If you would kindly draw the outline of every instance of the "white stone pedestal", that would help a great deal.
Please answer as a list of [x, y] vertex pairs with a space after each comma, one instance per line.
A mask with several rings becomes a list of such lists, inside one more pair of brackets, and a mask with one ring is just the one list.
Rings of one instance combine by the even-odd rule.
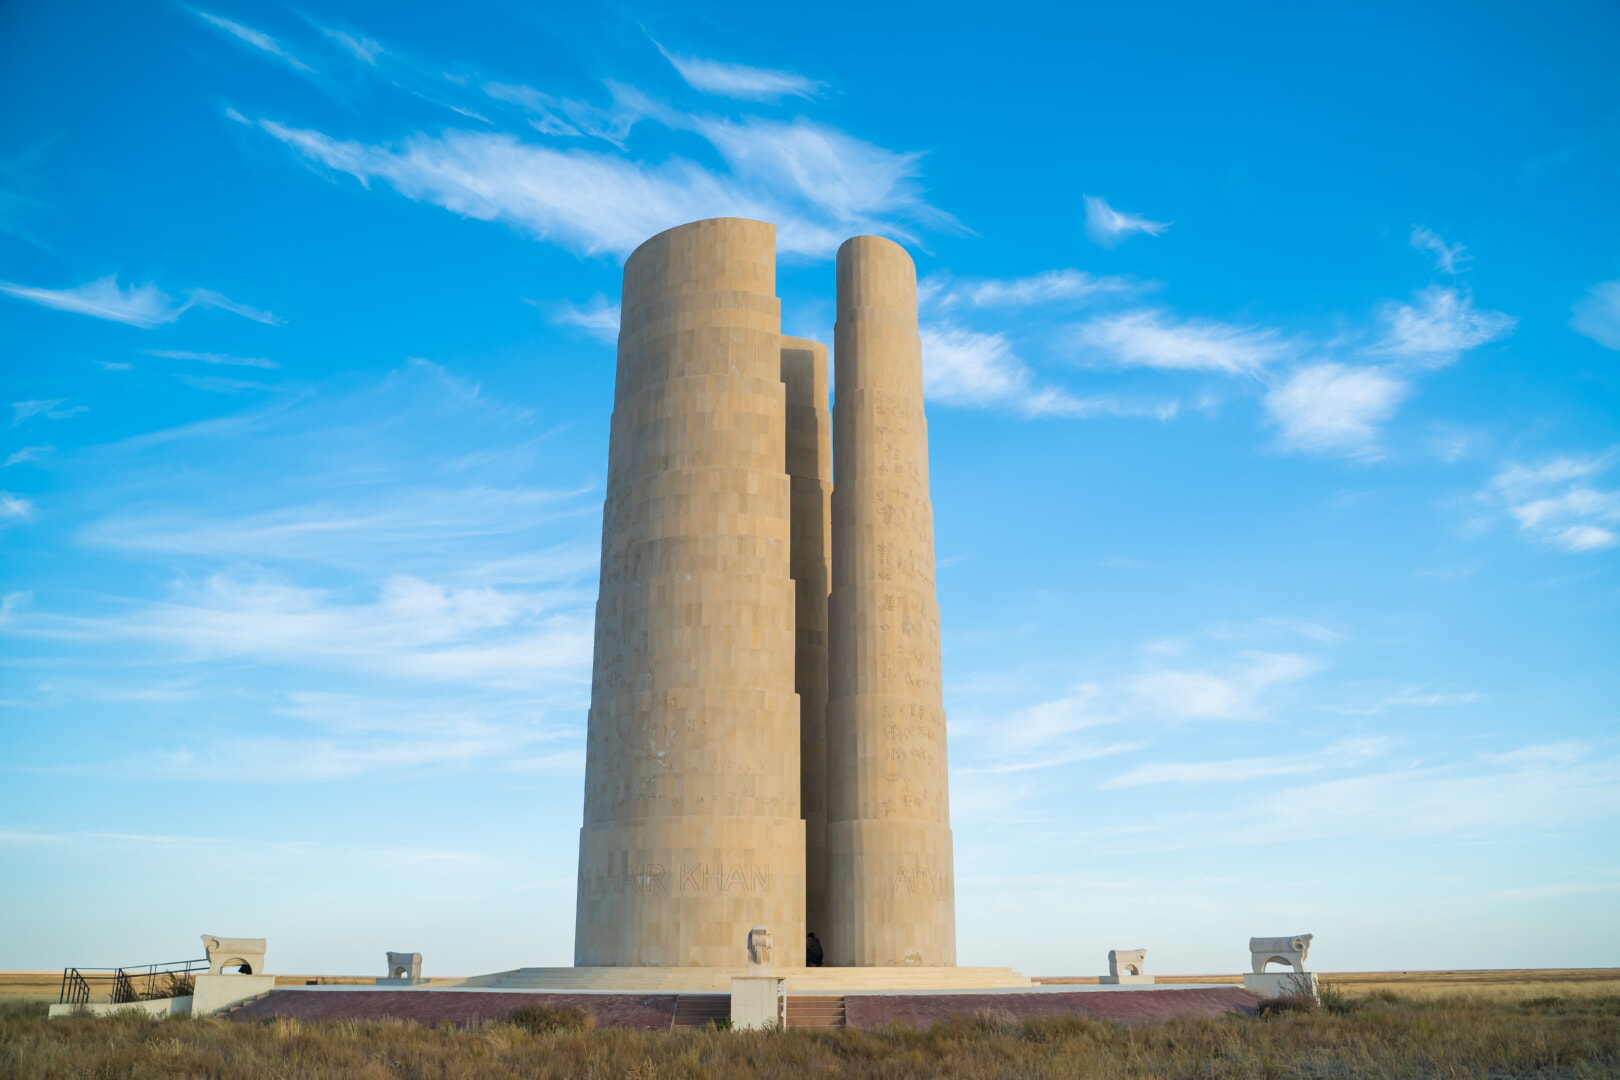
[[1248, 973], [1243, 976], [1245, 989], [1266, 998], [1290, 996], [1298, 997], [1309, 996], [1314, 998], [1319, 996], [1319, 988], [1316, 972], [1284, 972]]
[[1155, 976], [1149, 975], [1119, 974], [1121, 975], [1104, 975], [1099, 977], [1099, 983], [1103, 985], [1150, 985], [1155, 983]]
[[786, 1025], [785, 1006], [786, 999], [785, 979], [771, 976], [733, 977], [731, 984], [731, 1017], [733, 1029], [784, 1029]]
[[195, 976], [191, 1012], [193, 1016], [206, 1016], [239, 1003], [258, 996], [275, 988], [276, 979], [275, 975], [214, 974], [200, 974]]

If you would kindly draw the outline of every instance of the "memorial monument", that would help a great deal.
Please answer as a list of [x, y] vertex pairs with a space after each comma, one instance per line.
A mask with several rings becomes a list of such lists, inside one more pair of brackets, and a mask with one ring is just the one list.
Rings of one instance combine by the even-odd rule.
[[733, 967], [753, 927], [771, 928], [779, 967], [803, 967], [807, 929], [823, 939], [829, 966], [954, 966], [954, 897], [932, 529], [914, 265], [898, 244], [871, 236], [846, 241], [837, 257], [837, 406], [829, 426], [826, 346], [781, 334], [772, 224], [724, 217], [679, 226], [647, 240], [626, 261], [604, 516], [575, 937], [576, 967]]

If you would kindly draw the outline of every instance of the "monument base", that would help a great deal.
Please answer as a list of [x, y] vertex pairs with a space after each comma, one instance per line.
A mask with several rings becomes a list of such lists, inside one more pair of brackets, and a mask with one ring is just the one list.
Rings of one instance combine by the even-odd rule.
[[[434, 982], [434, 988], [471, 988], [560, 992], [729, 993], [733, 978], [748, 976], [748, 967], [739, 965], [731, 967], [610, 967], [524, 968], [468, 978], [459, 982]], [[1009, 968], [939, 967], [786, 967], [773, 964], [773, 976], [787, 979], [793, 993], [856, 993], [874, 991], [990, 990], [1034, 987], [1032, 980]]]
[[198, 1017], [211, 1015], [273, 990], [276, 985], [276, 975], [219, 974], [200, 974], [194, 977], [194, 989], [192, 998], [191, 1015]]
[[133, 1013], [153, 1017], [191, 1014], [192, 1000], [191, 996], [182, 996], [114, 1004], [100, 1003], [80, 1005], [72, 1004], [50, 1004], [48, 1011], [48, 1018], [77, 1015], [111, 1016], [123, 1013]]
[[1155, 984], [1155, 977], [1151, 975], [1142, 975], [1123, 974], [1119, 975], [1104, 975], [1099, 977], [1099, 985], [1150, 985]]
[[1288, 972], [1247, 973], [1243, 975], [1244, 988], [1265, 998], [1290, 997], [1310, 997], [1315, 998], [1319, 996], [1319, 987], [1316, 972]]
[[786, 979], [770, 976], [742, 976], [731, 979], [730, 1014], [733, 1028], [739, 1030], [780, 1030], [786, 1028]]

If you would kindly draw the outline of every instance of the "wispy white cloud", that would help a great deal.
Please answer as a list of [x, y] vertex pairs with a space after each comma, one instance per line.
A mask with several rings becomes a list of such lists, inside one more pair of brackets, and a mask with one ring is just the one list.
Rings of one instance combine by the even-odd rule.
[[41, 416], [49, 420], [66, 419], [90, 411], [88, 406], [75, 406], [63, 408], [68, 399], [61, 398], [57, 399], [20, 401], [12, 404], [14, 414], [13, 427], [35, 416]]
[[1104, 415], [1150, 415], [1164, 419], [1176, 413], [1176, 402], [1129, 402], [1111, 396], [1079, 397], [1062, 388], [1040, 385], [1033, 372], [1016, 354], [1006, 337], [998, 333], [983, 333], [940, 322], [921, 327], [926, 395], [932, 400], [953, 406], [1002, 408], [1027, 417], [1090, 417]]
[[575, 327], [598, 339], [610, 343], [617, 342], [620, 328], [619, 304], [599, 294], [586, 304], [578, 305], [564, 301], [542, 306], [552, 322], [562, 325]]
[[[548, 472], [548, 431], [535, 431], [528, 409], [504, 402], [439, 364], [419, 360], [337, 396], [310, 387], [271, 406], [76, 452], [62, 467], [80, 469], [86, 506], [109, 508], [74, 534], [73, 543], [152, 567], [119, 595], [82, 594], [45, 605], [8, 604], [0, 620], [6, 640], [40, 643], [62, 658], [48, 686], [29, 687], [34, 697], [124, 710], [178, 701], [210, 722], [186, 730], [169, 748], [72, 768], [190, 778], [224, 775], [230, 762], [254, 761], [253, 781], [300, 783], [456, 769], [575, 777], [582, 771], [582, 718], [588, 693], [601, 486], [588, 480], [552, 490], [531, 486]], [[166, 480], [184, 462], [187, 484]]]
[[1025, 277], [1006, 279], [982, 278], [953, 279], [943, 274], [919, 281], [919, 301], [947, 310], [961, 306], [981, 308], [1020, 307], [1083, 301], [1094, 297], [1130, 295], [1143, 291], [1147, 286], [1123, 277], [1104, 275], [1100, 276], [1074, 269], [1057, 269]]
[[1121, 366], [1190, 371], [1207, 371], [1235, 375], [1253, 375], [1284, 354], [1284, 349], [1273, 331], [1204, 320], [1178, 320], [1162, 309], [1135, 309], [1121, 313], [1103, 316], [1082, 325], [1077, 332], [1078, 341], [1105, 362]]
[[738, 120], [695, 117], [686, 122], [713, 145], [736, 175], [768, 192], [796, 197], [837, 222], [878, 224], [886, 216], [922, 221], [937, 227], [956, 229], [955, 219], [925, 202], [915, 182], [922, 154], [911, 152], [896, 152], [856, 138], [834, 128], [802, 119], [787, 122], [753, 118]]
[[1233, 720], [1257, 719], [1263, 715], [1262, 700], [1271, 690], [1302, 679], [1320, 670], [1321, 662], [1311, 657], [1290, 653], [1244, 651], [1224, 667], [1212, 669], [1156, 669], [1139, 674], [1128, 681], [1133, 715], [1169, 721]]
[[118, 286], [116, 276], [109, 276], [75, 288], [56, 290], [36, 288], [10, 283], [0, 283], [0, 290], [16, 297], [49, 307], [149, 328], [173, 321], [178, 316], [172, 302], [153, 284], [131, 286], [127, 291]]
[[[1485, 756], [1433, 765], [1413, 765], [1312, 783], [1255, 785], [1255, 796], [1236, 806], [1164, 813], [1154, 819], [1139, 817], [1129, 829], [1114, 830], [1130, 850], [1173, 850], [1217, 844], [1224, 846], [1290, 843], [1350, 835], [1362, 840], [1475, 834], [1499, 839], [1508, 830], [1601, 821], [1620, 816], [1620, 758], [1597, 758], [1584, 749], [1577, 760], [1504, 759]], [[1106, 840], [1099, 835], [1093, 846], [1107, 848]]]
[[1593, 286], [1585, 297], [1575, 304], [1571, 324], [1572, 328], [1609, 349], [1620, 350], [1620, 280], [1601, 282]]
[[212, 365], [239, 366], [266, 369], [277, 369], [281, 366], [274, 361], [262, 358], [250, 357], [241, 357], [224, 354], [162, 349], [140, 349], [143, 354], [160, 358], [198, 361]]
[[226, 311], [265, 325], [279, 325], [282, 321], [269, 312], [230, 299], [217, 292], [207, 289], [194, 289], [187, 294], [187, 298], [176, 312], [175, 317], [192, 307], [212, 308]]
[[256, 767], [242, 782], [275, 783], [312, 783], [338, 781], [381, 771], [397, 775], [429, 768], [434, 774], [475, 765], [550, 775], [581, 775], [584, 757], [578, 745], [582, 732], [573, 727], [546, 722], [541, 704], [527, 699], [502, 700], [481, 696], [433, 696], [321, 691], [291, 691], [273, 707], [272, 714], [283, 722], [281, 734], [232, 735], [199, 751], [189, 748], [146, 754], [139, 762], [143, 771], [174, 777], [209, 777], [228, 772], [232, 763], [251, 759]]
[[825, 84], [786, 70], [761, 68], [675, 54], [655, 41], [656, 47], [690, 87], [701, 92], [737, 99], [759, 101], [772, 101], [789, 96], [813, 99], [825, 89]]
[[[81, 530], [77, 539], [86, 544], [113, 550], [251, 561], [294, 560], [357, 568], [365, 565], [369, 557], [402, 557], [411, 549], [438, 549], [459, 544], [463, 551], [479, 541], [519, 537], [551, 516], [579, 515], [579, 505], [596, 490], [561, 491], [527, 488], [491, 488], [474, 485], [448, 487], [412, 485], [383, 492], [345, 491], [342, 497], [293, 504], [255, 513], [215, 513], [189, 506], [117, 511]], [[589, 574], [594, 568], [595, 548], [570, 546], [534, 548], [522, 560], [504, 559], [502, 582], [536, 582]], [[460, 573], [477, 574], [481, 561], [470, 554]]]
[[269, 392], [281, 392], [285, 387], [254, 380], [237, 379], [214, 375], [198, 375], [182, 372], [173, 374], [175, 378], [183, 384], [209, 393], [226, 394], [239, 394], [252, 391]]
[[1387, 752], [1394, 743], [1393, 739], [1382, 737], [1339, 740], [1320, 750], [1302, 753], [1199, 762], [1158, 762], [1141, 765], [1105, 781], [1101, 787], [1111, 789], [1164, 784], [1195, 785], [1245, 783], [1253, 780], [1283, 776], [1311, 774], [1356, 766]]
[[0, 234], [10, 235], [47, 251], [51, 250], [34, 232], [30, 220], [47, 203], [34, 195], [34, 191], [43, 189], [40, 174], [48, 141], [5, 157], [0, 157]]
[[32, 446], [25, 446], [11, 453], [6, 459], [2, 467], [9, 467], [37, 460], [51, 452], [54, 448], [48, 445], [36, 445]]
[[60, 641], [145, 643], [159, 650], [149, 662], [200, 664], [228, 660], [304, 665], [396, 678], [494, 688], [556, 687], [561, 681], [581, 682], [588, 674], [592, 640], [589, 622], [571, 605], [561, 610], [547, 591], [450, 586], [399, 574], [384, 581], [372, 599], [353, 599], [329, 590], [295, 585], [273, 578], [217, 573], [199, 582], [178, 581], [168, 598], [127, 614], [101, 618], [36, 615], [13, 631]]
[[1425, 227], [1414, 226], [1410, 239], [1410, 244], [1414, 249], [1431, 253], [1435, 260], [1436, 269], [1447, 274], [1454, 274], [1473, 260], [1462, 244], [1447, 244], [1442, 237]]
[[1433, 708], [1447, 708], [1479, 703], [1488, 699], [1488, 695], [1475, 691], [1448, 692], [1438, 691], [1428, 691], [1419, 687], [1404, 691], [1386, 698], [1382, 704], [1387, 706]]
[[1139, 215], [1117, 211], [1101, 197], [1086, 195], [1084, 199], [1086, 232], [1090, 239], [1104, 247], [1112, 247], [1138, 233], [1154, 236], [1160, 235], [1174, 223], [1153, 221]]
[[1412, 304], [1386, 304], [1379, 314], [1386, 332], [1375, 350], [1432, 365], [1452, 363], [1461, 352], [1501, 339], [1512, 333], [1518, 319], [1505, 313], [1475, 309], [1471, 295], [1456, 288], [1432, 286], [1419, 292]]
[[[691, 220], [714, 216], [749, 216], [777, 223], [779, 251], [790, 254], [827, 256], [852, 233], [875, 232], [909, 240], [907, 221], [957, 230], [956, 221], [927, 202], [916, 182], [921, 154], [890, 151], [809, 119], [771, 120], [753, 116], [720, 117], [684, 111], [623, 84], [606, 81], [607, 103], [567, 98], [526, 85], [419, 64], [373, 41], [315, 25], [381, 80], [488, 124], [490, 120], [464, 103], [509, 107], [496, 120], [516, 119], [544, 137], [536, 143], [511, 132], [421, 132], [395, 144], [336, 139], [324, 133], [264, 119], [256, 121], [269, 134], [316, 163], [354, 176], [366, 185], [381, 179], [409, 198], [430, 202], [475, 219], [499, 220], [580, 252], [625, 254], [648, 235]], [[654, 161], [627, 155], [626, 138], [643, 120], [707, 140], [725, 163], [721, 169], [677, 155]], [[708, 76], [713, 86], [760, 89], [786, 74], [693, 60], [687, 74]], [[557, 140], [577, 137], [599, 138], [618, 152]], [[253, 124], [233, 109], [230, 117]]]
[[1549, 899], [1570, 896], [1606, 893], [1620, 891], [1620, 882], [1565, 882], [1551, 884], [1511, 888], [1498, 891], [1495, 895], [1500, 897], [1517, 900], [1543, 901]]
[[637, 122], [644, 118], [644, 112], [633, 104], [618, 100], [606, 107], [576, 100], [560, 98], [525, 85], [486, 81], [482, 86], [484, 93], [495, 101], [518, 106], [529, 118], [529, 125], [543, 135], [553, 136], [598, 138], [623, 150], [626, 139]]
[[324, 25], [310, 20], [317, 30], [352, 56], [370, 67], [376, 67], [380, 56], [386, 52], [383, 46], [376, 41], [364, 36], [353, 34], [343, 29]]
[[981, 774], [1009, 774], [1030, 772], [1104, 758], [1142, 749], [1151, 744], [1144, 741], [1121, 741], [1109, 743], [1085, 743], [1071, 742], [1063, 749], [1028, 757], [1022, 757], [981, 766], [969, 766], [958, 768], [955, 772], [968, 775]]
[[107, 371], [127, 371], [133, 369], [133, 365], [127, 362], [115, 361], [97, 361], [98, 366]]
[[613, 154], [527, 143], [507, 134], [448, 132], [440, 136], [417, 135], [396, 146], [374, 146], [261, 120], [262, 129], [309, 158], [367, 183], [382, 179], [408, 198], [429, 202], [477, 220], [501, 220], [580, 252], [626, 254], [648, 236], [686, 221], [715, 216], [744, 216], [777, 222], [779, 251], [825, 257], [851, 232], [880, 230], [887, 215], [940, 217], [910, 186], [915, 156], [895, 154], [805, 122], [775, 125], [719, 122], [704, 125], [736, 171], [723, 176], [678, 157], [653, 167]]
[[30, 522], [36, 517], [35, 504], [23, 497], [0, 491], [0, 527]]
[[[1301, 635], [1294, 626], [1268, 622], [1244, 627], [1217, 627], [1195, 640], [1151, 643], [1141, 649], [1141, 662], [1114, 677], [1071, 684], [1062, 695], [1003, 714], [989, 716], [957, 713], [952, 733], [974, 747], [971, 768], [961, 759], [957, 765], [976, 774], [1016, 773], [1128, 752], [1152, 742], [1142, 735], [1191, 724], [1264, 722], [1271, 720], [1293, 686], [1315, 675], [1325, 666], [1320, 659], [1297, 652], [1251, 648], [1229, 649], [1233, 641], [1294, 639]], [[1108, 727], [1127, 727], [1134, 738], [1109, 740], [1087, 737], [1087, 732]], [[1180, 654], [1195, 647], [1207, 648], [1210, 641], [1222, 642], [1224, 652], [1193, 657]], [[1004, 699], [1007, 689], [997, 686], [994, 696]]]
[[308, 74], [313, 73], [314, 69], [282, 47], [276, 39], [265, 33], [242, 24], [196, 8], [187, 8], [196, 16], [240, 43], [279, 59], [297, 71]]
[[272, 314], [234, 301], [212, 290], [196, 289], [189, 292], [183, 301], [177, 302], [151, 283], [121, 288], [114, 274], [77, 287], [57, 290], [0, 282], [0, 290], [15, 297], [48, 307], [149, 329], [174, 322], [193, 307], [218, 308], [264, 324], [274, 325], [279, 322]]
[[1532, 744], [1509, 751], [1485, 755], [1485, 759], [1494, 763], [1519, 764], [1572, 765], [1587, 755], [1591, 748], [1586, 744], [1571, 740], [1561, 742]]
[[0, 625], [9, 622], [15, 613], [27, 607], [33, 601], [33, 593], [28, 590], [17, 590], [5, 594], [0, 599]]
[[1616, 527], [1620, 520], [1620, 490], [1601, 489], [1591, 482], [1613, 465], [1617, 455], [1612, 452], [1602, 455], [1561, 457], [1536, 465], [1512, 464], [1495, 474], [1482, 498], [1485, 502], [1503, 507], [1516, 523], [1523, 534], [1539, 542], [1575, 553], [1611, 548], [1620, 542]]
[[1379, 367], [1355, 367], [1334, 363], [1323, 363], [1297, 368], [1268, 391], [1265, 402], [1268, 413], [1279, 428], [1282, 444], [1291, 449], [1322, 452], [1344, 452], [1360, 456], [1374, 456], [1381, 426], [1391, 417], [1410, 391], [1408, 382]]

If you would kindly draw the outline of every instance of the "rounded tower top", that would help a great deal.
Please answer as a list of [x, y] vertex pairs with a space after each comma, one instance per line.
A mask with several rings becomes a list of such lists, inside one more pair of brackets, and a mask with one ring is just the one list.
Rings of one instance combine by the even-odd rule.
[[848, 308], [874, 307], [916, 312], [916, 270], [912, 258], [897, 242], [878, 236], [864, 235], [851, 238], [842, 244], [837, 253], [837, 298], [840, 312]]
[[685, 224], [663, 231], [640, 244], [626, 261], [624, 272], [624, 306], [628, 308], [641, 301], [684, 292], [735, 291], [775, 296], [775, 225], [745, 218], [711, 218]]

